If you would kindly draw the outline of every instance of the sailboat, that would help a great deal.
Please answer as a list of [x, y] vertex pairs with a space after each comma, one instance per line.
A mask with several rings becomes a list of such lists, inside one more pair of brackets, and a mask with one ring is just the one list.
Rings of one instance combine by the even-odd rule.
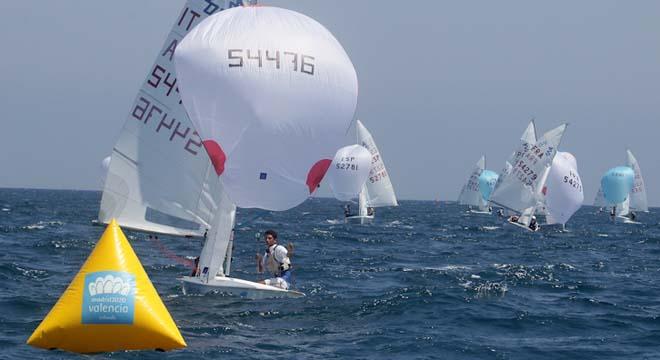
[[[483, 214], [490, 214], [491, 212], [487, 202], [488, 196], [490, 192], [488, 183], [489, 179], [481, 179], [485, 171], [485, 156], [482, 156], [476, 164], [472, 171], [468, 180], [463, 186], [458, 198], [458, 203], [462, 205], [468, 205], [470, 213]], [[482, 182], [486, 187], [486, 189], [482, 189]], [[491, 175], [490, 179], [493, 179]]]
[[389, 206], [398, 206], [398, 202], [391, 182], [382, 157], [371, 134], [360, 120], [356, 120], [357, 143], [367, 149], [370, 153], [372, 158], [371, 163], [371, 168], [367, 180], [358, 196], [358, 213], [353, 215], [345, 216], [346, 222], [364, 224], [372, 222], [374, 218], [375, 208]]
[[[614, 219], [629, 223], [636, 223], [636, 212], [648, 212], [648, 206], [645, 185], [640, 166], [635, 157], [629, 149], [626, 149], [627, 159], [625, 167], [619, 167], [612, 169], [605, 174], [601, 182], [604, 198], [611, 207], [614, 214]], [[617, 181], [617, 179], [611, 179], [612, 176], [618, 176], [626, 181], [625, 182]], [[603, 188], [604, 184], [608, 185], [608, 189]], [[623, 196], [619, 193], [626, 193]], [[613, 170], [618, 168], [618, 172]], [[625, 197], [622, 201], [622, 197]]]
[[[221, 11], [221, 7], [210, 9], [207, 1], [188, 0], [154, 66], [140, 92], [113, 152], [99, 216], [103, 223], [114, 217], [125, 227], [143, 231], [182, 236], [198, 236], [206, 238], [196, 274], [181, 278], [184, 293], [215, 291], [252, 298], [305, 296], [300, 292], [230, 277], [236, 207], [286, 210], [305, 201], [321, 181], [353, 117], [357, 101], [357, 76], [350, 60], [339, 43], [322, 25], [301, 14], [278, 8], [236, 7]], [[222, 73], [211, 69], [225, 69]]]
[[629, 214], [630, 200], [630, 192], [634, 185], [635, 173], [633, 169], [627, 166], [619, 166], [610, 169], [605, 173], [601, 179], [601, 187], [603, 191], [604, 198], [611, 207], [611, 215], [613, 219], [619, 218], [625, 220], [625, 216]]
[[563, 124], [547, 132], [533, 144], [528, 142], [529, 138], [523, 137], [521, 144], [512, 157], [513, 163], [510, 171], [494, 190], [489, 200], [494, 204], [517, 214], [510, 222], [529, 230], [536, 231], [539, 227], [534, 225], [536, 208], [542, 205], [542, 187], [549, 173], [551, 165], [567, 125]]
[[607, 203], [604, 197], [604, 195], [601, 187], [599, 187], [599, 188], [596, 195], [594, 199], [593, 206], [595, 206], [599, 208], [599, 212], [603, 211], [603, 210], [607, 205]]
[[[353, 119], [357, 104], [357, 76], [352, 63], [343, 48], [329, 31], [313, 19], [293, 11], [272, 7], [237, 7], [217, 13], [203, 21], [190, 31], [178, 46], [174, 56], [182, 101], [193, 124], [199, 133], [227, 200], [218, 210], [199, 262], [199, 275], [182, 277], [184, 289], [197, 292], [218, 291], [258, 298], [267, 292], [274, 297], [275, 287], [227, 277], [223, 267], [226, 262], [226, 249], [231, 240], [231, 229], [236, 207], [283, 211], [301, 204], [314, 192], [323, 178]], [[288, 296], [300, 296], [301, 293], [280, 289]]]

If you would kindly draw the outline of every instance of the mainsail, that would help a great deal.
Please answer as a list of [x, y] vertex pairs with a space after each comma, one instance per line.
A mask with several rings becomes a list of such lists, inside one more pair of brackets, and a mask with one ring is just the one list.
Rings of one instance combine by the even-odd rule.
[[603, 207], [607, 206], [607, 201], [605, 200], [602, 188], [599, 187], [593, 203], [593, 206], [599, 207]]
[[382, 158], [373, 138], [370, 133], [359, 119], [356, 123], [358, 144], [363, 146], [371, 153], [372, 159], [370, 173], [364, 188], [365, 190], [366, 206], [372, 207], [395, 206], [399, 206], [387, 171]]
[[175, 49], [184, 36], [205, 18], [226, 8], [242, 5], [242, 1], [218, 1], [188, 0], [180, 13], [135, 99], [111, 155], [112, 158], [105, 183], [98, 218], [101, 223], [108, 223], [114, 217], [122, 227], [152, 232], [186, 236], [202, 236], [211, 225], [212, 220], [220, 201], [220, 185], [197, 132], [181, 103], [173, 59]]
[[486, 202], [483, 198], [482, 194], [480, 191], [480, 185], [479, 178], [485, 168], [485, 156], [482, 156], [476, 164], [471, 173], [466, 184], [465, 183], [458, 198], [458, 204], [478, 207], [481, 211], [486, 209]]
[[[513, 168], [513, 164], [516, 164], [523, 153], [518, 150], [512, 153], [509, 158], [505, 163], [505, 165], [501, 172], [500, 171], [499, 177], [495, 185], [495, 189], [497, 189], [512, 170]], [[537, 137], [534, 119], [532, 119], [525, 130], [520, 139], [520, 144], [522, 148], [527, 144], [531, 146], [536, 143]]]
[[548, 174], [551, 164], [567, 125], [565, 124], [547, 132], [534, 144], [530, 144], [524, 141], [516, 152], [515, 161], [511, 171], [491, 195], [490, 201], [495, 204], [509, 209], [519, 213], [530, 207], [535, 207], [539, 204], [541, 188]]
[[648, 206], [645, 185], [640, 167], [636, 159], [630, 150], [628, 148], [627, 153], [627, 166], [633, 169], [634, 173], [634, 181], [632, 190], [630, 192], [630, 208], [640, 211], [648, 212]]

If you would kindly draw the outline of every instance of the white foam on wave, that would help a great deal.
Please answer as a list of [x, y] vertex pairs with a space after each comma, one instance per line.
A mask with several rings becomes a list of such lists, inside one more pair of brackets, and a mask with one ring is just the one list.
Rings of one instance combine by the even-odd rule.
[[336, 219], [327, 219], [326, 222], [333, 225], [339, 224], [344, 222], [344, 221]]
[[62, 226], [64, 222], [58, 221], [39, 221], [39, 222], [25, 226], [22, 228], [25, 229], [31, 230], [38, 229], [43, 229], [48, 226]]
[[445, 265], [447, 266], [437, 267], [424, 267], [425, 270], [442, 271], [452, 271], [465, 270], [469, 270], [471, 266], [461, 265]]
[[500, 228], [499, 226], [483, 226], [482, 229], [492, 231], [492, 230], [496, 230]]
[[0, 209], [4, 212], [8, 212], [12, 210], [11, 209], [7, 208], [2, 207], [4, 208]]

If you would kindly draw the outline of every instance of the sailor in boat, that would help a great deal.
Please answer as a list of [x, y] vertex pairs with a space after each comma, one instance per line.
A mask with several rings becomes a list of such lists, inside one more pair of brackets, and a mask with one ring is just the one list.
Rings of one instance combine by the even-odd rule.
[[529, 226], [530, 230], [534, 231], [538, 230], [538, 226], [537, 221], [535, 216], [532, 216]]
[[351, 216], [350, 204], [346, 204], [344, 207], [344, 213], [345, 217], [347, 217]]
[[199, 275], [199, 261], [200, 257], [198, 255], [194, 260], [194, 262], [192, 272], [190, 276], [194, 277]]
[[369, 216], [373, 216], [375, 214], [375, 210], [374, 207], [367, 207], [367, 215]]
[[614, 207], [611, 210], [610, 215], [612, 220], [614, 220], [616, 215], [616, 206], [612, 206]]
[[260, 283], [285, 289], [288, 289], [291, 282], [291, 262], [288, 256], [288, 252], [287, 248], [277, 243], [277, 233], [273, 230], [268, 230], [264, 232], [267, 249], [263, 256], [257, 254], [258, 270], [259, 273], [263, 273], [265, 268], [274, 277], [260, 281]]

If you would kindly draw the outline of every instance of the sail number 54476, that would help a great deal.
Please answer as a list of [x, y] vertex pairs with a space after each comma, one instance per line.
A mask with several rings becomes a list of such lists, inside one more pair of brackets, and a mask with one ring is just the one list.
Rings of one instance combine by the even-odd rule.
[[259, 67], [270, 66], [280, 70], [286, 64], [291, 63], [293, 71], [298, 71], [310, 75], [314, 75], [315, 67], [315, 57], [299, 53], [275, 50], [249, 49], [228, 49], [228, 58], [229, 62], [228, 66], [231, 68], [236, 67], [242, 67], [247, 64], [252, 63]]

